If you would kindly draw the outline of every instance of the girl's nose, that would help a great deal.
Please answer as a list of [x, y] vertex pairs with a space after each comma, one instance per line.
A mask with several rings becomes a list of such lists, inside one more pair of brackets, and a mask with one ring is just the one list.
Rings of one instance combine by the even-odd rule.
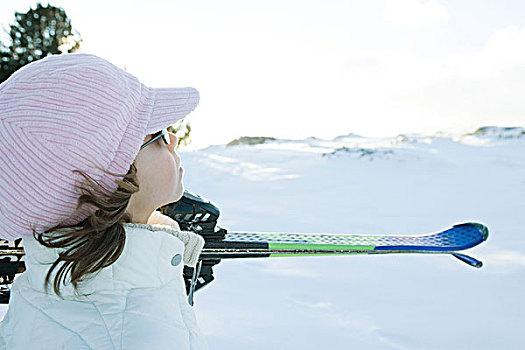
[[178, 140], [177, 136], [173, 133], [170, 132], [168, 133], [170, 138], [170, 143], [171, 144], [167, 145], [168, 149], [172, 152], [177, 149]]

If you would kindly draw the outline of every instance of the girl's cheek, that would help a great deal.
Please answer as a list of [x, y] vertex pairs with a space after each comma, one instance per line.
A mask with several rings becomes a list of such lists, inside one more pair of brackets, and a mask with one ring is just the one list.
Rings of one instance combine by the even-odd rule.
[[164, 175], [167, 179], [172, 179], [175, 175], [176, 171], [178, 171], [176, 162], [172, 155], [170, 153], [168, 156], [163, 159], [163, 164], [162, 168]]

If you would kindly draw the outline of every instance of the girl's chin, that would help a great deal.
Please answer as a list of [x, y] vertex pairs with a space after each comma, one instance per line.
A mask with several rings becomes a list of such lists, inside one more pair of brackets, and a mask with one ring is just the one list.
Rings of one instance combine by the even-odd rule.
[[184, 187], [181, 183], [180, 189], [181, 190], [177, 191], [177, 196], [176, 194], [174, 201], [172, 202], [175, 202], [181, 199], [184, 193]]

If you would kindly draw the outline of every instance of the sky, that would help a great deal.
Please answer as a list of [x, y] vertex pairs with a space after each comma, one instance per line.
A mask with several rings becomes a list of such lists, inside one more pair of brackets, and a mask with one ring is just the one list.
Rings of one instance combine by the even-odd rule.
[[[371, 0], [367, 1], [275, 0], [259, 1], [211, 0], [189, 1], [158, 0], [140, 1], [88, 1], [57, 0], [49, 3], [63, 8], [82, 38], [81, 51], [98, 55], [133, 74], [146, 84], [153, 87], [193, 86], [201, 92], [201, 103], [188, 119], [192, 127], [192, 148], [225, 143], [241, 136], [267, 136], [296, 139], [311, 137], [328, 138], [351, 133], [367, 136], [390, 136], [413, 133], [466, 133], [484, 125], [525, 126], [525, 101], [521, 95], [525, 85], [525, 3], [518, 1]], [[14, 11], [25, 12], [38, 1], [2, 0], [0, 7], [0, 22], [5, 31], [14, 20]]]

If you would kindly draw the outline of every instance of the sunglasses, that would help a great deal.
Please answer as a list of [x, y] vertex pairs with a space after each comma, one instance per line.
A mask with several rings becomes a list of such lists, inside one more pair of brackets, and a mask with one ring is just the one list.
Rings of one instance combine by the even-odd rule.
[[148, 141], [143, 144], [140, 149], [142, 149], [152, 143], [156, 141], [157, 139], [162, 138], [165, 144], [168, 145], [170, 144], [170, 137], [168, 133], [167, 128], [166, 128], [152, 135], [154, 136]]

